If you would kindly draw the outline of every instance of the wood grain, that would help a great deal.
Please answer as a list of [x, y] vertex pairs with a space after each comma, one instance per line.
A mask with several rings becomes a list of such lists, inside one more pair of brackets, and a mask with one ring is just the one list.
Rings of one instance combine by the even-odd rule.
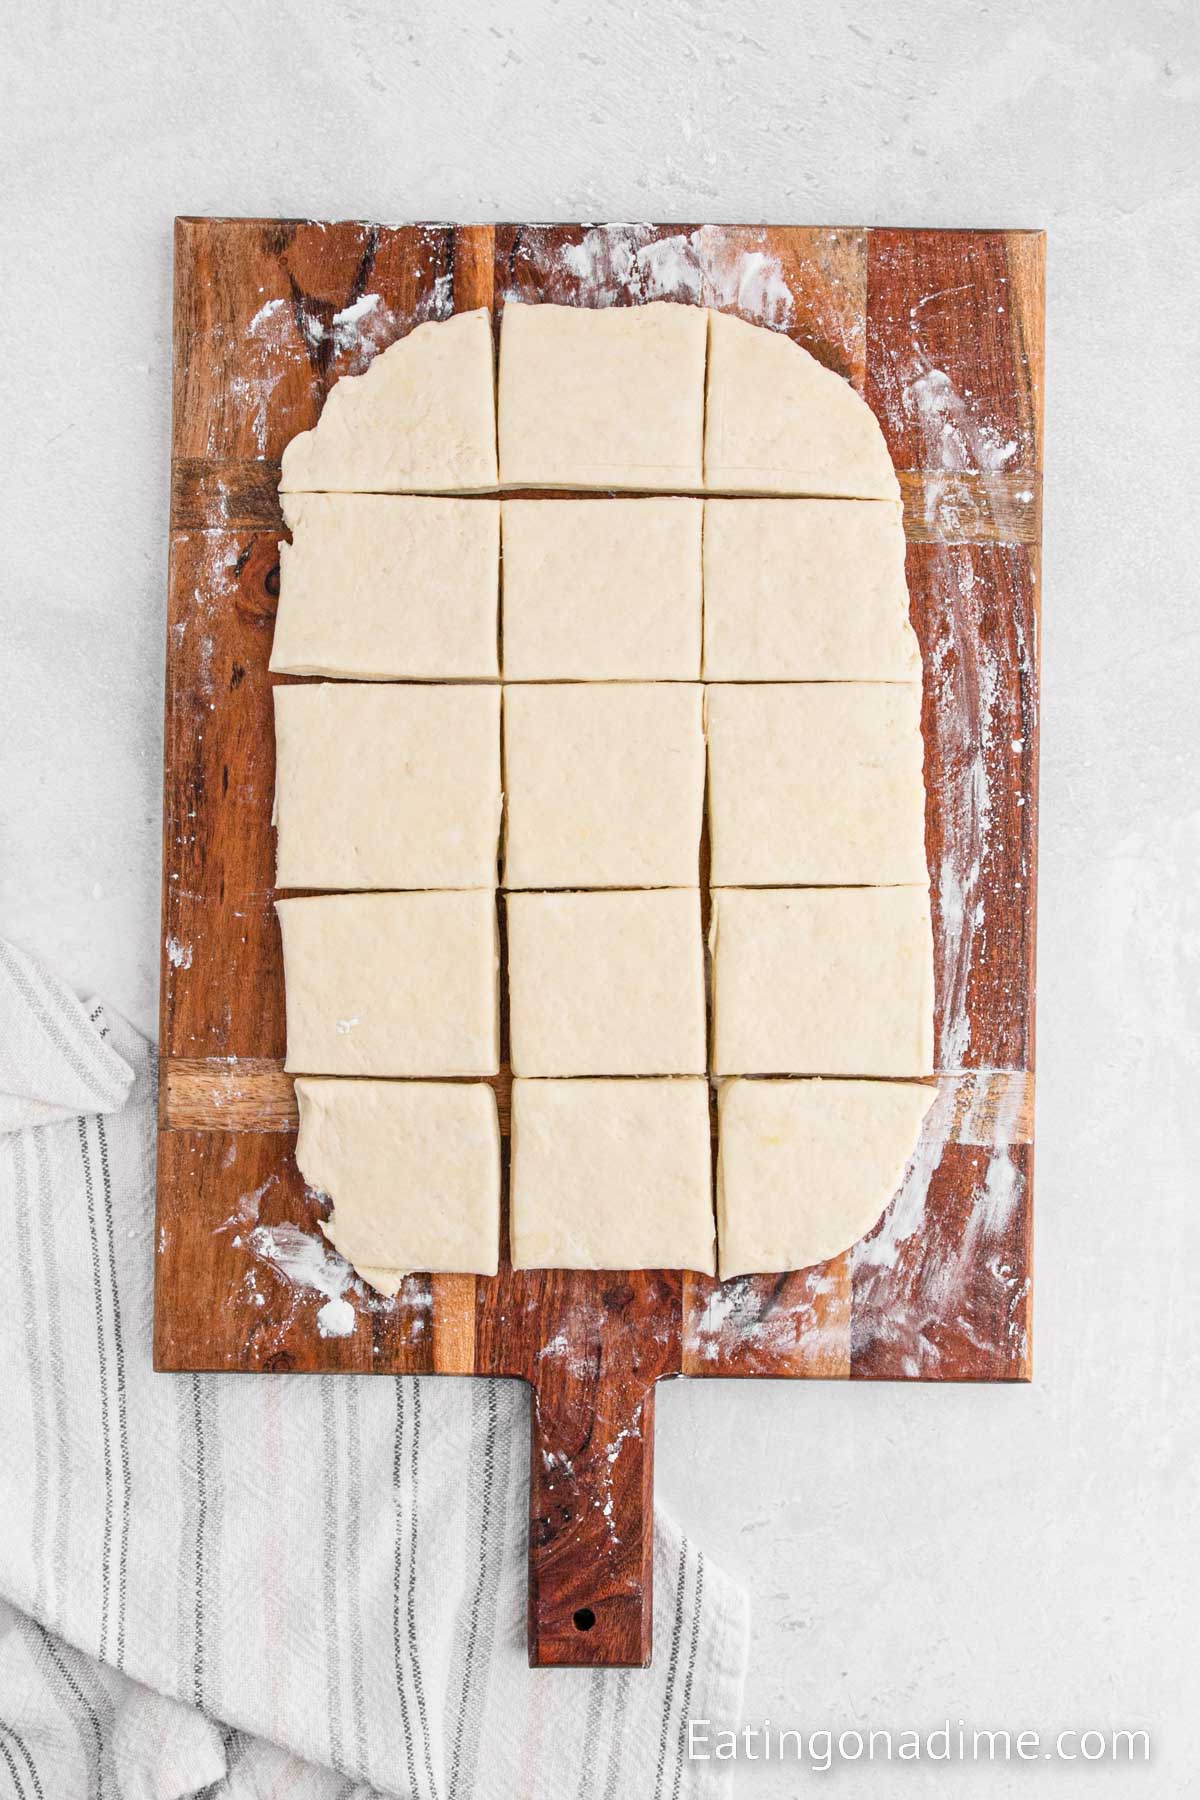
[[[649, 1658], [653, 1385], [670, 1374], [878, 1379], [1024, 1379], [1029, 1375], [1038, 632], [1041, 483], [1043, 243], [1039, 234], [698, 225], [400, 227], [265, 220], [182, 219], [176, 233], [175, 366], [165, 737], [162, 997], [155, 1360], [159, 1369], [430, 1371], [512, 1376], [532, 1384], [530, 1652], [537, 1663], [640, 1664]], [[934, 896], [940, 1080], [919, 1151], [890, 1210], [864, 1244], [820, 1269], [719, 1284], [694, 1274], [557, 1272], [409, 1278], [394, 1303], [379, 1298], [323, 1251], [317, 1288], [287, 1278], [289, 1242], [318, 1246], [321, 1204], [305, 1191], [292, 1155], [296, 1100], [285, 1071], [282, 975], [272, 887], [273, 732], [267, 662], [278, 587], [278, 458], [290, 436], [314, 423], [330, 386], [422, 320], [513, 298], [624, 305], [664, 298], [717, 306], [786, 331], [863, 391], [881, 419], [904, 494], [912, 616], [924, 653], [928, 855]], [[356, 1320], [348, 1337], [322, 1333], [321, 1310], [342, 1280]], [[507, 1071], [496, 1084], [507, 1131]]]
[[[909, 542], [1037, 544], [1040, 540], [1040, 480], [1029, 473], [985, 475], [972, 471], [899, 471], [899, 481], [905, 508], [905, 529]], [[260, 462], [213, 465], [189, 458], [174, 467], [172, 485], [172, 521], [181, 532], [220, 528], [239, 533], [266, 532], [275, 540], [285, 531], [278, 494], [279, 465]], [[554, 498], [554, 491], [513, 489], [497, 490], [516, 498]], [[573, 499], [602, 499], [604, 495], [572, 494]]]
[[[225, 1061], [203, 1058], [171, 1058], [163, 1066], [160, 1087], [163, 1126], [177, 1129], [294, 1132], [299, 1122], [294, 1087], [295, 1078], [285, 1072], [281, 1058], [241, 1058]], [[1006, 1136], [1008, 1142], [1032, 1141], [1032, 1076], [1029, 1072], [986, 1070], [943, 1075], [938, 1084], [953, 1093], [953, 1114], [949, 1141], [989, 1142], [1002, 1114], [1013, 1119]], [[490, 1081], [497, 1095], [501, 1136], [508, 1137], [510, 1126], [511, 1076], [507, 1069]]]

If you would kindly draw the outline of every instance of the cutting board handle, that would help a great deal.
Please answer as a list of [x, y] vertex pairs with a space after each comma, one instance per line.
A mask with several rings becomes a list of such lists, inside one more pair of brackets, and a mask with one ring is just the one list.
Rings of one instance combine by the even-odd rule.
[[655, 1372], [645, 1374], [629, 1365], [627, 1353], [615, 1368], [605, 1363], [605, 1333], [589, 1359], [575, 1354], [545, 1358], [533, 1383], [530, 1494], [528, 1644], [530, 1666], [641, 1667], [650, 1663], [652, 1635], [653, 1491], [653, 1409]]

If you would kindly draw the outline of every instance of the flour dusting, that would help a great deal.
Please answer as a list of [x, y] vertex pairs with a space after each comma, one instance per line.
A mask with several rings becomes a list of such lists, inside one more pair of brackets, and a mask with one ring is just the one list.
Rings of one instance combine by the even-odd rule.
[[350, 1335], [354, 1331], [356, 1317], [354, 1308], [344, 1296], [355, 1276], [352, 1267], [340, 1257], [329, 1253], [322, 1242], [291, 1224], [284, 1223], [272, 1226], [259, 1225], [249, 1234], [249, 1242], [256, 1255], [268, 1263], [295, 1288], [312, 1290], [325, 1296], [325, 1303], [317, 1314], [318, 1331], [325, 1337]]
[[259, 1186], [240, 1195], [235, 1210], [215, 1229], [214, 1236], [229, 1231], [237, 1232], [239, 1236], [234, 1239], [235, 1243], [240, 1241], [240, 1233], [245, 1229], [256, 1224], [263, 1199], [277, 1183], [278, 1177], [272, 1173]]
[[835, 1313], [828, 1323], [824, 1303], [834, 1294], [835, 1280], [815, 1269], [790, 1276], [785, 1304], [779, 1304], [775, 1281], [751, 1275], [735, 1277], [712, 1288], [703, 1310], [691, 1327], [691, 1345], [706, 1363], [719, 1364], [734, 1344], [751, 1348], [766, 1364], [783, 1370], [802, 1353], [806, 1369], [827, 1365], [832, 1371], [845, 1355], [844, 1325]]
[[260, 307], [246, 326], [246, 336], [259, 352], [262, 368], [260, 375], [232, 383], [238, 403], [253, 410], [253, 427], [260, 455], [266, 452], [266, 405], [287, 364], [293, 362], [299, 343], [308, 359], [323, 368], [336, 361], [338, 376], [362, 374], [375, 355], [422, 322], [444, 319], [453, 312], [453, 271], [439, 272], [415, 306], [405, 312], [392, 308], [381, 293], [370, 289], [333, 312], [302, 294], [294, 300], [272, 299]]
[[597, 306], [664, 300], [736, 310], [751, 322], [785, 330], [794, 318], [794, 301], [777, 257], [761, 248], [742, 248], [746, 233], [730, 233], [709, 225], [660, 239], [647, 224], [620, 224], [591, 227], [578, 244], [564, 246], [560, 255], [565, 268], [581, 283], [586, 304]]
[[918, 423], [922, 440], [921, 466], [953, 472], [976, 470], [991, 475], [1003, 474], [1019, 449], [1016, 439], [1004, 439], [989, 422], [980, 419], [967, 398], [957, 392], [945, 371], [929, 366], [909, 381], [904, 390], [904, 410]]
[[[968, 1336], [981, 1277], [996, 1283], [995, 1297], [1015, 1322], [1025, 1281], [996, 1254], [1024, 1193], [1023, 1170], [1014, 1156], [1024, 1100], [1024, 1081], [1013, 1071], [973, 1069], [974, 1099], [956, 1128], [959, 1083], [943, 1079], [898, 1193], [877, 1230], [853, 1252], [856, 1348], [882, 1340], [898, 1351], [906, 1375], [925, 1375], [941, 1356], [940, 1339], [948, 1324]], [[987, 898], [997, 882], [1013, 880], [1013, 870], [997, 865], [994, 826], [999, 799], [1020, 776], [1011, 764], [1015, 746], [1026, 742], [1004, 705], [1006, 656], [1026, 670], [1032, 653], [1018, 615], [1012, 638], [982, 629], [980, 610], [987, 600], [976, 580], [968, 547], [942, 545], [936, 552], [936, 587], [945, 609], [924, 669], [937, 700], [944, 776], [939, 798], [944, 818], [944, 855], [933, 877], [940, 922], [940, 1067], [951, 1070], [965, 1069], [973, 1049], [969, 1001], [972, 971], [989, 955]], [[929, 1189], [949, 1145], [954, 1140], [984, 1151], [973, 1210], [961, 1227], [938, 1220], [928, 1209]]]
[[282, 378], [281, 374], [253, 377], [232, 374], [229, 379], [229, 391], [239, 411], [249, 413], [256, 450], [255, 460], [265, 460], [268, 444], [268, 406], [272, 394]]

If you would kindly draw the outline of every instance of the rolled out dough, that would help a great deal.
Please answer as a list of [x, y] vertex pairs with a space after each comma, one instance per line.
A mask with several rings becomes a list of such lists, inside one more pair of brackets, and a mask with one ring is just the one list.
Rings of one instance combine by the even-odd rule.
[[807, 1268], [840, 1254], [870, 1231], [897, 1189], [936, 1091], [932, 1086], [890, 1081], [734, 1080], [721, 1085], [718, 1100], [719, 1140], [717, 1207], [721, 1280], [742, 1274]]
[[673, 490], [701, 488], [707, 322], [704, 309], [665, 302], [605, 309], [508, 302], [501, 325], [498, 409], [500, 476], [502, 485]]
[[704, 519], [704, 678], [717, 681], [919, 681], [922, 663], [917, 638], [911, 626], [905, 572], [906, 549], [901, 506], [885, 501], [708, 499]]
[[933, 1072], [933, 969], [929, 894], [925, 887], [779, 890], [713, 889], [710, 935], [714, 961], [714, 1073], [885, 1076], [918, 1077]]
[[475, 1076], [495, 1074], [499, 1070], [498, 939], [495, 899], [489, 890], [456, 892], [365, 893], [284, 899], [275, 903], [282, 931], [287, 1022], [287, 1070], [318, 1074], [394, 1076]]
[[[512, 1054], [511, 1246], [515, 1268], [715, 1268], [698, 885], [708, 715], [712, 834], [713, 1068], [720, 1085], [721, 1275], [809, 1266], [843, 1250], [872, 1225], [900, 1178], [933, 1090], [915, 1083], [934, 1063], [932, 944], [924, 852], [919, 650], [908, 622], [899, 487], [878, 422], [852, 387], [782, 335], [688, 305], [590, 309], [508, 303], [495, 393], [491, 320], [485, 309], [419, 328], [332, 389], [317, 426], [286, 447], [280, 486], [288, 525], [272, 669], [355, 680], [276, 688], [278, 885], [348, 891], [278, 902], [285, 956], [289, 1069], [300, 1070], [298, 1167], [335, 1202], [328, 1237], [381, 1292], [395, 1293], [407, 1271], [497, 1272], [501, 1149], [492, 1087], [464, 1080], [369, 1078], [492, 1073], [499, 1062], [495, 896], [503, 748]], [[505, 486], [628, 490], [657, 498], [511, 501], [436, 498], [493, 489]], [[496, 678], [501, 598], [504, 696]]]
[[513, 684], [504, 689], [504, 747], [507, 805], [504, 885], [509, 888], [697, 886], [705, 767], [701, 687], [697, 684]]
[[499, 1245], [500, 1139], [494, 1090], [486, 1084], [300, 1079], [296, 1084], [300, 1118], [295, 1160], [307, 1184], [330, 1197], [335, 1209], [323, 1228], [332, 1245], [374, 1286], [394, 1295], [407, 1272], [497, 1273]]
[[497, 679], [499, 502], [376, 494], [283, 494], [282, 508], [293, 542], [280, 544], [280, 592], [270, 664], [272, 671], [374, 679]]
[[700, 674], [702, 501], [682, 498], [503, 502], [503, 568], [504, 672], [508, 680], [697, 680]]
[[512, 1070], [517, 1076], [702, 1075], [706, 1072], [706, 1033], [703, 949], [699, 889], [624, 892], [512, 893], [506, 898]]
[[749, 324], [730, 314], [711, 312], [707, 372], [707, 400], [704, 455], [705, 488], [709, 490], [898, 500], [900, 489], [876, 415], [847, 382], [782, 333]]
[[828, 886], [924, 884], [927, 880], [920, 686], [910, 684], [810, 683], [712, 685], [706, 689], [712, 882], [717, 886], [796, 885]]
[[715, 1273], [708, 1086], [703, 1079], [670, 1080], [516, 1080], [513, 1086], [511, 1206], [512, 1261], [515, 1268], [686, 1268]]
[[489, 310], [482, 308], [422, 324], [376, 356], [362, 375], [341, 377], [331, 388], [316, 427], [294, 437], [283, 451], [281, 491], [456, 492], [495, 487], [497, 476], [493, 342]]
[[494, 887], [501, 798], [498, 686], [442, 685], [289, 684], [275, 687], [277, 886], [356, 889]]

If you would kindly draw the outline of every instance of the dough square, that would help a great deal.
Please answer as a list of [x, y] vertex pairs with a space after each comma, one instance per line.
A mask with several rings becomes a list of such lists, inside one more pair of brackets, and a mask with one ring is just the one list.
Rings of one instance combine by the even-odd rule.
[[871, 1230], [897, 1191], [936, 1091], [932, 1086], [904, 1082], [819, 1080], [732, 1080], [721, 1085], [718, 1098], [719, 1141], [717, 1203], [720, 1279], [739, 1275], [808, 1268], [841, 1254]]
[[704, 611], [704, 675], [708, 680], [869, 681], [920, 681], [921, 661], [918, 641], [911, 625], [905, 571], [906, 546], [900, 505], [885, 501], [709, 499], [705, 504], [703, 551]]
[[505, 501], [502, 506], [504, 674], [509, 680], [697, 680], [700, 674], [702, 501], [679, 498]]
[[709, 316], [704, 462], [706, 490], [898, 500], [899, 486], [878, 420], [851, 385], [782, 333], [750, 324], [734, 316], [714, 311]]
[[495, 1092], [487, 1084], [325, 1079], [300, 1079], [295, 1083], [300, 1117], [295, 1159], [305, 1182], [333, 1201], [333, 1214], [322, 1226], [328, 1239], [371, 1285], [393, 1295], [409, 1272], [497, 1273], [500, 1221], [500, 1140]]
[[703, 1075], [706, 1071], [705, 981], [699, 890], [663, 889], [627, 892], [513, 893], [507, 899], [510, 1054], [513, 1073], [519, 1076], [652, 1075]]
[[926, 884], [927, 879], [920, 687], [912, 684], [821, 683], [712, 685], [706, 690], [712, 883], [717, 886], [796, 885], [828, 886]]
[[393, 1076], [480, 1076], [499, 1072], [498, 939], [495, 899], [490, 889], [454, 892], [365, 893], [284, 899], [275, 902], [282, 935], [287, 1025], [287, 1070], [320, 1074]]
[[617, 309], [511, 303], [505, 305], [501, 328], [498, 412], [500, 479], [503, 486], [531, 486], [697, 490], [701, 488], [707, 324], [702, 308], [663, 302]]
[[507, 807], [504, 885], [509, 888], [697, 886], [705, 769], [701, 687], [697, 684], [594, 684], [513, 684], [504, 687], [504, 752]]
[[710, 1275], [715, 1271], [708, 1083], [700, 1078], [636, 1080], [515, 1080], [512, 1097], [511, 1251], [514, 1268], [693, 1269]]
[[478, 686], [369, 685], [332, 683], [275, 686], [277, 886], [352, 889], [495, 887], [500, 807], [499, 687]]
[[497, 475], [494, 352], [490, 311], [480, 307], [440, 321], [424, 322], [375, 356], [362, 376], [343, 376], [331, 388], [316, 427], [293, 438], [283, 452], [280, 491], [421, 492], [459, 492], [495, 487]]
[[280, 544], [280, 592], [270, 664], [271, 671], [374, 679], [497, 679], [499, 502], [376, 494], [283, 494], [281, 507], [293, 541]]
[[933, 1071], [933, 976], [929, 892], [922, 887], [778, 890], [714, 889], [710, 938], [714, 962], [714, 1074], [922, 1076]]

